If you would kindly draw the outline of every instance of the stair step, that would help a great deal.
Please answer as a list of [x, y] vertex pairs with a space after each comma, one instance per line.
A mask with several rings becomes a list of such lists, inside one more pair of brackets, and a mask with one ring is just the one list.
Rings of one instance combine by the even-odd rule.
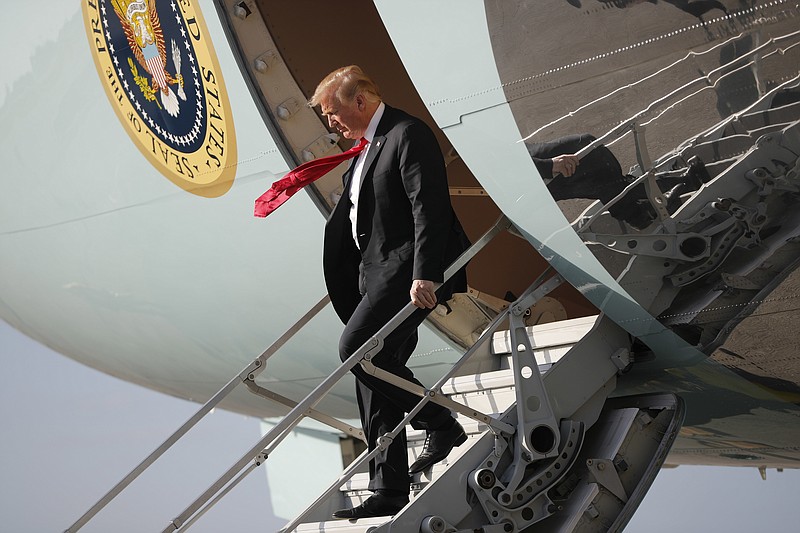
[[467, 394], [508, 387], [513, 387], [514, 382], [512, 369], [508, 368], [500, 370], [482, 373], [482, 374], [455, 377], [447, 381], [442, 387], [442, 393], [448, 396], [458, 394]]
[[[463, 427], [468, 437], [482, 434], [487, 429], [486, 425], [482, 423], [469, 418], [459, 416], [455, 418]], [[422, 445], [426, 437], [426, 431], [422, 430], [416, 430], [407, 425], [406, 430], [408, 447], [413, 447], [417, 445]]]
[[[492, 354], [506, 356], [500, 370], [491, 371], [473, 375], [455, 377], [447, 381], [442, 387], [443, 394], [480, 412], [495, 414], [503, 412], [515, 400], [513, 372], [510, 368], [511, 339], [509, 331], [499, 331], [494, 334], [492, 341]], [[526, 327], [526, 331], [531, 342], [540, 372], [544, 373], [567, 353], [571, 347], [581, 339], [595, 324], [598, 316], [589, 316], [559, 322]]]
[[[453, 449], [453, 450], [447, 458], [433, 466], [430, 470], [414, 475], [412, 481], [413, 491], [419, 491], [428, 483], [435, 479], [445, 471], [451, 464], [455, 463], [464, 452], [471, 447], [473, 441], [479, 439], [481, 434], [469, 435], [467, 441], [460, 446]], [[356, 499], [362, 496], [367, 497], [372, 493], [368, 491], [369, 477], [368, 473], [357, 473], [347, 482], [343, 485], [341, 490], [346, 494], [346, 497]], [[409, 454], [409, 461], [412, 462], [416, 459], [417, 455]], [[358, 500], [356, 504], [361, 503]]]
[[353, 521], [349, 520], [333, 520], [321, 522], [312, 522], [301, 524], [294, 530], [298, 533], [321, 533], [325, 532], [346, 533], [365, 533], [387, 522], [390, 517], [377, 517], [373, 518], [366, 518]]
[[[547, 357], [551, 350], [555, 353], [560, 353], [567, 350], [583, 338], [594, 325], [597, 320], [597, 315], [585, 317], [526, 327], [526, 332], [533, 348], [537, 354], [537, 361], [540, 365], [555, 363], [556, 359]], [[509, 330], [495, 332], [492, 339], [492, 353], [496, 355], [511, 354], [511, 336]], [[538, 357], [541, 353], [542, 359]]]
[[[459, 447], [455, 448], [452, 453], [455, 457], [456, 450], [470, 446], [471, 440], [479, 438], [488, 428], [486, 424], [460, 416], [455, 419], [463, 426], [467, 437], [467, 441]], [[407, 427], [407, 441], [409, 460], [414, 461], [420, 454], [426, 438], [426, 432], [423, 430], [417, 430]]]

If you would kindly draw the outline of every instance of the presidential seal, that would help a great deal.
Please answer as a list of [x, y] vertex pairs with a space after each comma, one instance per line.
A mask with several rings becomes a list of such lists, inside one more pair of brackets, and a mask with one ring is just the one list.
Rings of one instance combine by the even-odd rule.
[[201, 12], [192, 0], [83, 0], [84, 22], [96, 66], [110, 103], [136, 146], [161, 173], [186, 191], [205, 197], [218, 197], [230, 190], [236, 170], [236, 145], [231, 110], [218, 62]]

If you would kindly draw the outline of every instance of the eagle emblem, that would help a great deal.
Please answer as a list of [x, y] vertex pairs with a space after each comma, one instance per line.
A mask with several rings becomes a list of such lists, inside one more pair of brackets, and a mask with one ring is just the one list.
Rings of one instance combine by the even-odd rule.
[[[156, 96], [160, 98], [160, 105], [171, 117], [177, 117], [180, 110], [179, 99], [186, 101], [183, 76], [180, 74], [181, 62], [180, 48], [171, 39], [171, 53], [176, 72], [174, 78], [167, 69], [167, 51], [155, 0], [112, 0], [113, 8], [120, 22], [136, 62], [145, 70], [150, 77], [141, 75], [134, 61], [129, 56], [128, 61], [134, 80], [146, 100], [158, 103]], [[171, 89], [170, 85], [177, 85], [177, 93]]]
[[127, 133], [146, 159], [168, 179], [190, 193], [210, 198], [221, 196], [230, 189], [238, 169], [236, 143], [232, 112], [220, 65], [199, 6], [189, 0], [81, 0], [85, 27], [93, 59], [110, 104]]

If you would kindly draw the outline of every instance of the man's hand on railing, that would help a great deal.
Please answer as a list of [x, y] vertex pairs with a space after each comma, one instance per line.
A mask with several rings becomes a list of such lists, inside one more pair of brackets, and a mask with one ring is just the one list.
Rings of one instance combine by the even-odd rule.
[[426, 280], [414, 280], [410, 290], [411, 300], [414, 305], [419, 308], [423, 308], [432, 309], [436, 306], [437, 300], [435, 293], [436, 286], [434, 282]]
[[565, 177], [569, 177], [573, 175], [579, 163], [579, 159], [577, 155], [569, 154], [563, 154], [552, 158], [553, 167], [552, 165], [552, 172], [553, 176], [560, 174]]

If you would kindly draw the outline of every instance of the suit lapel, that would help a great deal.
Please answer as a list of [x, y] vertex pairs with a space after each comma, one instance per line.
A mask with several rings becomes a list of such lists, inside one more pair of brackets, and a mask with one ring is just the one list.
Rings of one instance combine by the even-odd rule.
[[355, 158], [349, 162], [349, 167], [342, 176], [343, 182], [343, 195], [349, 194], [348, 193], [353, 176], [353, 172], [355, 164]]
[[[379, 153], [385, 144], [386, 134], [391, 128], [393, 124], [393, 116], [392, 109], [387, 105], [376, 130], [376, 133], [369, 147], [362, 172], [361, 180], [359, 186], [359, 193], [363, 188], [365, 182], [370, 181], [374, 173], [372, 168]], [[343, 191], [342, 198], [349, 198], [349, 193], [352, 182], [354, 170], [357, 158], [353, 158], [348, 169], [343, 175]], [[359, 211], [363, 210], [363, 203], [360, 202]]]
[[386, 133], [390, 130], [394, 123], [393, 110], [390, 106], [385, 105], [384, 113], [379, 122], [375, 134], [369, 147], [363, 169], [361, 181], [361, 189], [367, 180], [371, 180], [374, 173], [373, 166], [378, 155], [385, 143], [386, 137]]
[[380, 136], [376, 135], [373, 139], [369, 147], [363, 169], [361, 184], [362, 188], [364, 183], [367, 179], [371, 179], [373, 173], [372, 170], [373, 165], [377, 157], [385, 142], [385, 136]]

